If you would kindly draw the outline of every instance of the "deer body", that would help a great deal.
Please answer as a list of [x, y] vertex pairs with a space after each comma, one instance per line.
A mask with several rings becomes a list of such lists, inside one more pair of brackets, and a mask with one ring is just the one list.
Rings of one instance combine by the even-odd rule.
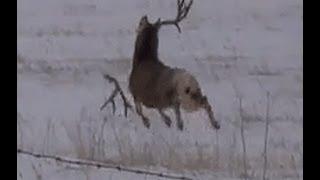
[[153, 108], [166, 108], [172, 105], [172, 98], [174, 94], [173, 84], [171, 81], [171, 77], [173, 76], [174, 70], [165, 65], [159, 61], [155, 62], [150, 61], [146, 61], [141, 63], [133, 68], [130, 78], [129, 83], [129, 88], [134, 98], [138, 101], [143, 103], [146, 107]]
[[214, 120], [212, 111], [206, 97], [202, 95], [199, 85], [194, 77], [183, 69], [172, 68], [162, 63], [158, 57], [158, 31], [162, 25], [168, 25], [172, 24], [176, 26], [180, 32], [178, 24], [182, 19], [186, 17], [192, 3], [192, 1], [187, 5], [178, 0], [178, 13], [175, 20], [160, 21], [160, 19], [155, 23], [152, 24], [148, 22], [147, 16], [143, 16], [140, 21], [137, 31], [137, 35], [135, 43], [135, 48], [133, 57], [132, 70], [129, 79], [129, 89], [134, 99], [136, 110], [141, 117], [145, 126], [149, 128], [150, 124], [149, 119], [143, 114], [142, 105], [151, 108], [156, 108], [169, 128], [171, 125], [171, 119], [163, 111], [168, 108], [172, 108], [176, 115], [178, 129], [183, 130], [183, 122], [181, 118], [180, 106], [188, 111], [194, 111], [202, 107], [206, 109], [211, 119], [211, 123], [215, 128], [219, 128], [219, 124]]

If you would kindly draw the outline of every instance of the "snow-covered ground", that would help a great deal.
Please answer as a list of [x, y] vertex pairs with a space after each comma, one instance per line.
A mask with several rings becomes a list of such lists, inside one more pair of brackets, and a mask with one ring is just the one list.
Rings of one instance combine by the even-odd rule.
[[[110, 105], [103, 111], [98, 110], [114, 87], [103, 79], [102, 74], [107, 73], [117, 78], [127, 97], [133, 102], [127, 89], [135, 36], [135, 29], [141, 16], [147, 14], [152, 21], [159, 17], [170, 18], [176, 14], [176, 0], [88, 0], [18, 0], [17, 59], [17, 95], [18, 99], [17, 142], [18, 147], [32, 152], [118, 164], [124, 166], [187, 176], [196, 179], [240, 179], [244, 174], [242, 143], [240, 132], [240, 122], [239, 99], [242, 99], [244, 127], [248, 174], [254, 179], [261, 179], [263, 167], [263, 156], [267, 101], [266, 91], [270, 91], [270, 119], [267, 154], [268, 160], [267, 176], [271, 179], [302, 179], [303, 171], [303, 43], [302, 29], [303, 0], [195, 0], [188, 17], [181, 23], [182, 33], [178, 33], [174, 27], [161, 28], [159, 54], [163, 62], [169, 65], [185, 68], [196, 76], [209, 100], [214, 107], [215, 113], [222, 126], [218, 132], [211, 129], [208, 118], [203, 111], [191, 114], [183, 112], [186, 131], [181, 132], [175, 127], [167, 128], [156, 111], [145, 109], [146, 114], [151, 118], [151, 129], [145, 129], [139, 116], [131, 111], [125, 119], [121, 100], [117, 99], [117, 110], [114, 116]], [[17, 179], [124, 179], [162, 179], [156, 177], [82, 166], [73, 166], [18, 154]], [[173, 119], [175, 114], [168, 111]]]

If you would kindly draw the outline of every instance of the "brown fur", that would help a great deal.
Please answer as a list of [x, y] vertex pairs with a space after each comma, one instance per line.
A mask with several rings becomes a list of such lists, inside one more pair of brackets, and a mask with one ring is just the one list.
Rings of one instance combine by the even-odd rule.
[[136, 37], [134, 53], [133, 58], [133, 66], [137, 65], [138, 64], [143, 61], [153, 61], [158, 60], [158, 32], [159, 28], [158, 27], [154, 25], [149, 23], [148, 20], [147, 16], [143, 16], [140, 21], [137, 31], [137, 37]]
[[150, 124], [149, 119], [143, 114], [142, 105], [147, 106], [145, 107], [158, 109], [159, 113], [167, 126], [171, 127], [171, 119], [162, 111], [168, 108], [173, 108], [175, 112], [177, 120], [177, 126], [181, 131], [183, 128], [183, 122], [181, 118], [180, 107], [181, 107], [188, 111], [195, 111], [201, 107], [205, 108], [208, 103], [206, 97], [202, 95], [199, 85], [195, 78], [190, 74], [184, 70], [176, 68], [172, 68], [162, 63], [158, 57], [158, 33], [159, 27], [157, 23], [153, 24], [149, 23], [147, 17], [143, 16], [140, 21], [137, 31], [137, 36], [135, 44], [135, 49], [133, 59], [132, 70], [129, 79], [129, 90], [133, 96], [137, 112], [142, 118], [144, 125], [149, 128]]

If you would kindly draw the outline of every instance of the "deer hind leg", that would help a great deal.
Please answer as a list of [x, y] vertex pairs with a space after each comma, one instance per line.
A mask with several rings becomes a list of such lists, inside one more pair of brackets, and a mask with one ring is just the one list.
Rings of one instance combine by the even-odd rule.
[[173, 108], [176, 115], [177, 124], [177, 128], [182, 131], [184, 126], [183, 121], [181, 117], [180, 107], [180, 103], [175, 103]]
[[139, 102], [135, 100], [134, 100], [136, 111], [138, 115], [142, 118], [143, 122], [144, 125], [148, 128], [150, 128], [150, 121], [143, 113], [142, 106], [141, 102]]
[[165, 114], [162, 109], [158, 109], [158, 111], [166, 125], [169, 127], [171, 127], [171, 124], [172, 122], [168, 115]]

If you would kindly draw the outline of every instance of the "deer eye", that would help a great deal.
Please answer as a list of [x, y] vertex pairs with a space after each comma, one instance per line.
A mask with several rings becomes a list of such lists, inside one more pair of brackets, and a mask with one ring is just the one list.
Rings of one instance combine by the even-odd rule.
[[185, 89], [185, 93], [188, 94], [190, 93], [190, 87], [188, 87]]

